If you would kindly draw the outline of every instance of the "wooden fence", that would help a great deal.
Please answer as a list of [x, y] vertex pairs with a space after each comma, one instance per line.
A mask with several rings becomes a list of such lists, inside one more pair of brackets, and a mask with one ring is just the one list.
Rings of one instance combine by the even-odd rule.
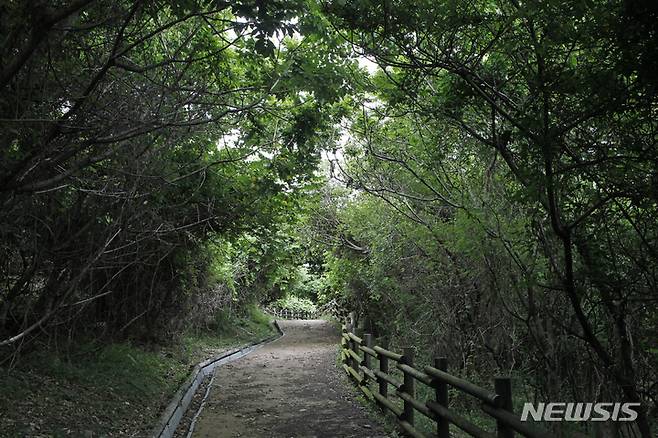
[[313, 312], [300, 310], [296, 310], [275, 308], [267, 308], [264, 310], [268, 313], [281, 319], [317, 319], [317, 312]]
[[[435, 358], [432, 366], [419, 366], [414, 363], [414, 354], [412, 349], [407, 348], [400, 354], [373, 344], [372, 334], [365, 334], [360, 338], [343, 324], [341, 343], [343, 367], [367, 397], [374, 400], [382, 409], [390, 411], [396, 416], [400, 427], [406, 436], [449, 438], [451, 426], [455, 426], [475, 438], [512, 438], [517, 432], [522, 436], [533, 438], [549, 438], [555, 435], [534, 429], [527, 423], [523, 422], [512, 412], [512, 392], [510, 377], [495, 378], [493, 392], [447, 373], [447, 359], [442, 357]], [[482, 411], [496, 421], [496, 433], [484, 430], [449, 408], [449, 395], [448, 391], [450, 387], [479, 400]], [[414, 421], [415, 411], [435, 422], [436, 430], [435, 434], [428, 435], [418, 430]], [[416, 398], [416, 382], [432, 388], [434, 396], [431, 400], [421, 401]], [[403, 376], [402, 382], [391, 374], [391, 367], [401, 371]], [[392, 394], [402, 400], [402, 406], [391, 401]], [[378, 367], [373, 366], [373, 359], [378, 359]], [[395, 389], [389, 394], [389, 386]]]

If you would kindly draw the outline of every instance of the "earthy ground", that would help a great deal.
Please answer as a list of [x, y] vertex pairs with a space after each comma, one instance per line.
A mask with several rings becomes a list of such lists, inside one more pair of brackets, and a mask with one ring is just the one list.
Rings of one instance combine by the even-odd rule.
[[355, 392], [336, 366], [336, 355], [339, 335], [330, 323], [320, 320], [280, 321], [280, 325], [285, 333], [283, 337], [257, 350], [246, 357], [218, 368], [208, 397], [196, 421], [193, 438], [226, 438], [293, 437], [297, 438], [328, 437], [387, 437], [381, 426], [370, 418], [366, 409], [355, 400]]

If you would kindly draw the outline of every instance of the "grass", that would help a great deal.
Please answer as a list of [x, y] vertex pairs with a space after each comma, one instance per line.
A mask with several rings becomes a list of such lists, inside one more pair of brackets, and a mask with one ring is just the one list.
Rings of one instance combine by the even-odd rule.
[[274, 333], [271, 324], [271, 317], [262, 312], [257, 306], [247, 307], [245, 315], [237, 315], [227, 312], [218, 312], [212, 325], [206, 330], [185, 333], [181, 343], [183, 354], [193, 366], [208, 357], [207, 351], [216, 352], [225, 350], [231, 347], [253, 341], [262, 339]]
[[151, 346], [147, 348], [129, 343], [115, 343], [107, 345], [81, 344], [65, 354], [50, 351], [35, 352], [23, 357], [19, 367], [9, 370], [0, 367], [0, 437], [66, 437], [147, 436], [163, 409], [195, 364], [229, 348], [264, 338], [273, 333], [267, 316], [252, 307], [244, 316], [225, 314], [218, 315], [217, 322], [210, 331], [188, 333], [176, 344], [155, 349]]

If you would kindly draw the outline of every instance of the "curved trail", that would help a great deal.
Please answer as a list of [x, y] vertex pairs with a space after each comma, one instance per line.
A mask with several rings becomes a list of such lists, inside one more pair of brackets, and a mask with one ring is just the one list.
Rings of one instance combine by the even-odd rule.
[[346, 379], [336, 366], [336, 356], [339, 334], [328, 322], [320, 320], [297, 320], [293, 321], [279, 321], [285, 335], [242, 359], [217, 369], [214, 380], [204, 407], [197, 419], [192, 438], [277, 437], [311, 438], [316, 437], [387, 437], [381, 427], [369, 417], [365, 408], [358, 404]]

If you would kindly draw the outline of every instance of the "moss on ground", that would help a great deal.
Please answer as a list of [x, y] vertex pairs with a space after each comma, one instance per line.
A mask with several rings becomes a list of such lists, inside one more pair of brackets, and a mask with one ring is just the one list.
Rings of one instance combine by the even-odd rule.
[[64, 437], [147, 436], [162, 411], [195, 364], [232, 347], [263, 338], [273, 333], [269, 318], [253, 307], [242, 317], [223, 313], [217, 317], [218, 323], [209, 330], [185, 334], [178, 343], [165, 347], [141, 346], [126, 342], [106, 345], [88, 344], [79, 345], [65, 353], [53, 351], [38, 351], [22, 357], [19, 365], [11, 369], [0, 367], [0, 437]]

